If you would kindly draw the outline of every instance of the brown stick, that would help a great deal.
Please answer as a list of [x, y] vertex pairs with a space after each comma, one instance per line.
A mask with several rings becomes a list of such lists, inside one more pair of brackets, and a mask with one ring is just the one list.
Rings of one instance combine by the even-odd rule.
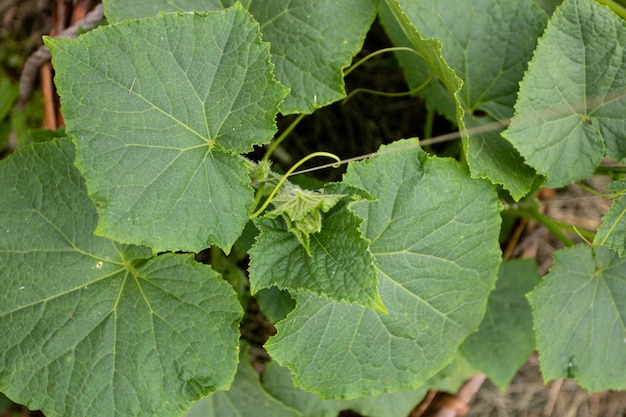
[[[42, 45], [32, 54], [29, 57], [25, 63], [20, 79], [20, 93], [18, 101], [18, 107], [22, 109], [25, 103], [31, 95], [38, 68], [46, 61], [51, 58], [50, 52], [46, 46]], [[98, 4], [94, 8], [85, 18], [72, 25], [56, 36], [56, 38], [72, 38], [76, 37], [80, 28], [87, 29], [92, 28], [98, 24], [102, 19], [104, 10], [102, 4]]]

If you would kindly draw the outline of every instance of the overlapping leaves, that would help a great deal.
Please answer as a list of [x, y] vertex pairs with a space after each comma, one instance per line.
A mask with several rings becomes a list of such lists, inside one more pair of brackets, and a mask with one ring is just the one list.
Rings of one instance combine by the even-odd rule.
[[61, 97], [68, 132], [76, 136], [77, 164], [86, 178], [90, 196], [96, 202], [100, 218], [97, 233], [122, 242], [146, 244], [158, 251], [175, 250], [199, 251], [213, 244], [228, 250], [240, 234], [248, 219], [248, 210], [254, 200], [243, 158], [234, 153], [250, 151], [253, 145], [267, 143], [274, 134], [277, 106], [286, 91], [272, 77], [268, 44], [262, 43], [258, 25], [240, 5], [224, 11], [206, 14], [169, 14], [102, 27], [73, 40], [47, 39], [47, 45], [52, 49], [54, 65], [60, 69], [72, 67], [72, 71], [58, 71], [55, 80]]
[[187, 408], [193, 400], [214, 391], [229, 388], [237, 363], [238, 327], [241, 311], [235, 292], [211, 268], [195, 263], [191, 256], [170, 254], [153, 258], [152, 251], [144, 247], [127, 246], [93, 235], [97, 220], [96, 209], [87, 195], [83, 179], [73, 165], [74, 149], [68, 138], [24, 149], [0, 164], [0, 309], [0, 324], [4, 332], [0, 342], [0, 389], [14, 400], [44, 411], [49, 417], [75, 415], [121, 416], [172, 416]]
[[626, 43], [626, 24], [608, 9], [591, 0], [566, 0], [555, 12], [541, 40], [520, 88], [519, 98], [515, 106], [516, 114], [504, 135], [518, 149], [528, 163], [547, 178], [545, 186], [557, 187], [591, 176], [602, 158], [606, 155], [616, 160], [626, 158], [625, 134], [626, 122], [623, 117], [626, 112], [626, 61], [623, 56]]
[[[424, 42], [432, 42], [435, 38], [441, 45], [440, 56], [436, 59], [423, 55], [427, 62], [434, 70], [442, 59], [462, 81], [458, 86], [447, 81], [438, 74], [457, 107], [455, 118], [464, 136], [464, 149], [473, 176], [489, 178], [492, 182], [504, 185], [516, 199], [528, 193], [536, 175], [524, 162], [516, 150], [499, 135], [503, 126], [495, 122], [512, 117], [518, 86], [535, 46], [536, 39], [541, 33], [547, 21], [547, 15], [530, 0], [475, 0], [464, 2], [461, 8], [453, 1], [421, 1], [387, 0], [388, 4], [405, 33], [406, 38], [393, 29], [393, 22], [386, 21], [394, 42], [402, 44], [408, 40], [419, 53]], [[402, 62], [406, 73], [413, 73], [419, 63], [405, 57]], [[431, 87], [427, 99], [435, 103], [448, 103], [443, 99], [438, 97], [441, 93]], [[417, 32], [423, 40], [410, 32]], [[445, 115], [451, 113], [443, 108]]]
[[451, 361], [460, 343], [479, 323], [484, 313], [488, 295], [495, 281], [501, 254], [496, 243], [499, 226], [499, 204], [492, 188], [486, 182], [471, 179], [461, 167], [453, 161], [427, 158], [414, 141], [401, 141], [383, 150], [381, 154], [368, 161], [351, 165], [344, 183], [364, 189], [378, 199], [374, 202], [357, 202], [352, 206], [364, 220], [361, 229], [370, 241], [379, 283], [378, 290], [387, 309], [387, 315], [355, 304], [337, 303], [323, 296], [296, 293], [297, 308], [277, 325], [278, 334], [265, 345], [273, 357], [293, 371], [296, 385], [329, 398], [348, 398], [416, 388]]
[[[272, 0], [271, 2], [263, 1], [243, 2], [248, 10], [260, 24], [264, 40], [271, 43], [271, 51], [277, 79], [291, 90], [280, 107], [281, 113], [310, 113], [321, 107], [345, 97], [342, 69], [348, 65], [361, 48], [366, 34], [376, 16], [376, 0], [343, 0], [339, 2], [332, 0]], [[215, 11], [236, 4], [235, 0], [216, 1], [182, 0], [173, 1], [159, 0], [140, 0], [136, 1], [104, 0], [107, 17], [113, 21], [152, 16], [161, 11]]]

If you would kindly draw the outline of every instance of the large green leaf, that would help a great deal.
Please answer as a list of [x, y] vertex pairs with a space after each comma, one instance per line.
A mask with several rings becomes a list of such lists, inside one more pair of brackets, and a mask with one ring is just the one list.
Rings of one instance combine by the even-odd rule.
[[484, 314], [488, 295], [494, 286], [500, 261], [500, 251], [497, 243], [500, 221], [500, 204], [492, 187], [484, 181], [471, 179], [458, 163], [446, 159], [428, 158], [415, 141], [402, 141], [382, 149], [379, 155], [370, 160], [350, 165], [344, 181], [348, 184], [364, 189], [377, 198], [376, 202], [357, 202], [352, 207], [365, 220], [362, 225], [365, 236], [370, 239], [379, 281], [378, 289], [388, 313], [383, 314], [355, 304], [335, 303], [324, 297], [296, 293], [297, 308], [277, 325], [278, 334], [265, 345], [272, 357], [292, 370], [296, 385], [327, 398], [350, 398], [416, 388], [451, 361], [460, 344], [479, 324]]
[[164, 14], [157, 17], [125, 22], [96, 29], [74, 40], [47, 39], [57, 71], [55, 80], [60, 93], [68, 132], [76, 136], [77, 164], [86, 178], [90, 195], [97, 205], [100, 218], [97, 233], [121, 242], [145, 244], [159, 251], [174, 250], [198, 251], [212, 244], [228, 249], [240, 234], [246, 222], [253, 197], [243, 158], [232, 153], [250, 151], [253, 145], [267, 143], [274, 134], [277, 105], [286, 91], [272, 78], [268, 44], [261, 43], [258, 27], [249, 14], [238, 5], [225, 11], [206, 14]]
[[[376, 0], [290, 0], [250, 1], [242, 2], [260, 24], [264, 40], [271, 43], [271, 51], [277, 79], [292, 90], [280, 107], [281, 113], [310, 113], [318, 108], [344, 98], [345, 94], [342, 69], [348, 66], [355, 55], [360, 51], [365, 37], [376, 15]], [[130, 2], [123, 0], [105, 0], [107, 18], [113, 21], [154, 15], [159, 11], [210, 11], [234, 4], [234, 0], [217, 1], [181, 0], [142, 0]]]
[[603, 247], [593, 249], [587, 246], [575, 246], [555, 253], [555, 265], [539, 287], [528, 295], [532, 310], [542, 372], [545, 380], [557, 378], [575, 378], [581, 386], [591, 391], [600, 391], [610, 389], [626, 389], [626, 293], [626, 258], [620, 258], [615, 252]]
[[250, 286], [253, 294], [259, 290], [273, 286], [291, 291], [306, 291], [326, 296], [337, 301], [354, 302], [384, 312], [385, 308], [376, 288], [378, 281], [371, 254], [368, 250], [368, 240], [364, 238], [359, 228], [362, 220], [347, 208], [347, 202], [342, 202], [324, 216], [321, 232], [311, 234], [310, 253], [302, 244], [296, 235], [289, 230], [284, 219], [263, 219], [255, 223], [261, 232], [254, 247], [250, 250]]
[[237, 364], [238, 323], [242, 313], [235, 292], [209, 267], [195, 263], [191, 256], [171, 254], [148, 259], [153, 253], [146, 248], [122, 245], [92, 234], [97, 221], [96, 209], [87, 195], [83, 179], [73, 165], [74, 149], [68, 138], [23, 149], [0, 164], [0, 323], [3, 333], [0, 343], [0, 390], [16, 401], [45, 412], [47, 416], [173, 416], [187, 408], [194, 400], [213, 391], [229, 388]]
[[606, 155], [618, 160], [626, 157], [625, 123], [626, 103], [626, 61], [623, 56], [626, 43], [625, 23], [608, 9], [591, 0], [566, 0], [555, 12], [545, 33], [539, 42], [536, 52], [520, 87], [519, 99], [515, 106], [516, 114], [504, 134], [525, 158], [527, 163], [547, 177], [546, 186], [557, 187], [592, 175], [602, 157]]
[[506, 390], [508, 384], [515, 374], [535, 348], [535, 340], [532, 328], [532, 314], [525, 294], [539, 284], [540, 279], [534, 259], [504, 261], [501, 265], [496, 289], [490, 295], [486, 314], [477, 332], [471, 335], [461, 346], [461, 351], [473, 365], [484, 372], [502, 391]]
[[[228, 417], [233, 416], [276, 417], [304, 417], [296, 408], [291, 408], [266, 392], [259, 381], [259, 376], [251, 366], [248, 352], [245, 348], [242, 352], [240, 363], [233, 383], [229, 391], [216, 393], [199, 401], [186, 413], [184, 417]], [[308, 415], [305, 417], [313, 417]]]
[[[393, 9], [400, 8], [410, 22], [423, 37], [439, 39], [442, 57], [437, 60], [425, 59], [432, 65], [443, 58], [463, 81], [462, 88], [457, 91], [449, 89], [463, 110], [457, 113], [457, 121], [464, 137], [465, 153], [473, 176], [487, 178], [496, 183], [503, 184], [515, 198], [520, 198], [529, 191], [535, 176], [534, 171], [525, 165], [519, 153], [505, 140], [500, 136], [501, 126], [495, 124], [484, 129], [474, 129], [484, 123], [476, 118], [484, 113], [493, 122], [511, 117], [519, 83], [534, 50], [536, 38], [543, 32], [548, 16], [530, 0], [475, 0], [464, 2], [461, 6], [453, 0], [431, 0], [418, 2], [406, 0], [387, 0]], [[396, 19], [400, 13], [396, 11]]]

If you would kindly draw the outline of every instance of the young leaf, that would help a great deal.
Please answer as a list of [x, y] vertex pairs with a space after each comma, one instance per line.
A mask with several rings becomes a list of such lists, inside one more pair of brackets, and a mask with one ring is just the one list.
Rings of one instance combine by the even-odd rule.
[[379, 281], [378, 289], [388, 313], [384, 314], [355, 304], [336, 303], [324, 297], [296, 292], [297, 308], [277, 325], [278, 334], [265, 345], [272, 357], [292, 370], [296, 385], [327, 398], [351, 398], [409, 389], [419, 386], [452, 360], [460, 344], [479, 324], [484, 314], [488, 295], [495, 283], [501, 253], [497, 243], [500, 221], [500, 204], [492, 187], [484, 181], [472, 179], [458, 163], [446, 159], [428, 158], [415, 141], [402, 141], [381, 149], [380, 154], [367, 161], [352, 164], [344, 179], [344, 183], [365, 189], [378, 200], [374, 202], [357, 202], [351, 207], [365, 220], [361, 227], [369, 241]]
[[170, 416], [182, 412], [196, 399], [213, 391], [228, 388], [234, 375], [237, 361], [238, 323], [242, 313], [235, 292], [209, 267], [195, 263], [191, 256], [171, 254], [148, 259], [153, 254], [146, 248], [121, 245], [93, 234], [97, 218], [95, 206], [87, 196], [83, 179], [73, 164], [74, 148], [67, 138], [23, 149], [0, 164], [0, 275], [0, 326], [4, 329], [0, 344], [0, 390], [14, 400], [45, 412], [47, 416]]
[[304, 417], [296, 408], [292, 408], [275, 398], [264, 390], [259, 380], [259, 376], [252, 367], [247, 349], [243, 349], [237, 373], [230, 389], [226, 392], [218, 392], [195, 403], [183, 417], [215, 417], [238, 416], [271, 417]]
[[504, 261], [501, 265], [495, 290], [490, 295], [486, 314], [477, 332], [471, 335], [461, 346], [461, 352], [473, 365], [484, 372], [503, 392], [515, 374], [535, 348], [535, 341], [532, 329], [532, 313], [524, 295], [540, 283], [540, 277], [533, 259]]
[[519, 151], [530, 165], [547, 177], [545, 186], [552, 187], [562, 186], [581, 178], [586, 178], [592, 175], [602, 157], [606, 155], [618, 161], [626, 156], [626, 146], [623, 141], [626, 124], [623, 116], [626, 112], [626, 64], [623, 46], [626, 42], [625, 23], [607, 8], [591, 0], [566, 0], [555, 12], [539, 44], [520, 87], [519, 99], [515, 106], [516, 114], [504, 135]]
[[426, 38], [436, 38], [442, 43], [441, 56], [463, 81], [463, 87], [459, 91], [449, 90], [465, 111], [457, 113], [457, 122], [464, 136], [464, 145], [468, 163], [473, 176], [486, 178], [507, 188], [517, 200], [529, 191], [535, 177], [534, 171], [527, 166], [517, 151], [500, 136], [501, 126], [495, 124], [484, 129], [471, 129], [487, 123], [474, 115], [479, 112], [488, 115], [491, 122], [510, 118], [513, 114], [512, 108], [516, 98], [518, 86], [534, 50], [536, 39], [542, 32], [547, 22], [547, 15], [529, 0], [476, 0], [465, 2], [461, 8], [452, 0], [430, 0], [426, 1], [388, 0], [389, 4], [397, 3], [415, 28]]
[[248, 211], [253, 202], [253, 194], [243, 159], [232, 153], [250, 151], [253, 145], [267, 143], [274, 134], [277, 105], [286, 91], [272, 78], [268, 44], [261, 43], [258, 25], [240, 5], [224, 11], [207, 14], [162, 15], [98, 28], [74, 40], [47, 39], [57, 71], [56, 83], [61, 96], [68, 133], [74, 134], [77, 148], [77, 165], [86, 178], [90, 196], [96, 203], [100, 217], [97, 233], [121, 242], [146, 244], [158, 251], [176, 250], [197, 251], [214, 244], [229, 250], [248, 220]]
[[273, 286], [292, 291], [305, 291], [326, 296], [338, 302], [342, 301], [353, 302], [384, 312], [385, 308], [376, 287], [378, 281], [373, 265], [373, 259], [368, 250], [369, 241], [363, 237], [359, 227], [362, 220], [346, 207], [348, 203], [344, 201], [336, 206], [324, 216], [321, 231], [310, 235], [310, 254], [298, 237], [291, 232], [283, 219], [261, 219], [255, 223], [261, 232], [254, 247], [250, 251], [250, 287], [253, 294], [259, 290]]
[[[339, 2], [332, 0], [273, 0], [269, 1], [251, 1], [245, 6], [260, 24], [264, 40], [270, 43], [276, 78], [291, 90], [280, 107], [282, 114], [301, 113], [312, 113], [316, 109], [346, 97], [342, 69], [348, 66], [353, 58], [361, 49], [365, 36], [376, 16], [376, 0], [343, 0]], [[212, 11], [235, 4], [235, 0], [216, 1], [180, 0], [175, 3], [165, 0], [142, 0], [130, 2], [119, 0], [105, 0], [107, 17], [115, 21], [131, 18], [153, 16], [159, 11]]]
[[540, 286], [528, 295], [532, 310], [542, 372], [545, 380], [560, 378], [574, 378], [583, 387], [593, 392], [611, 389], [626, 389], [626, 313], [626, 260], [605, 247], [591, 248], [587, 246], [576, 246], [555, 252], [555, 264]]

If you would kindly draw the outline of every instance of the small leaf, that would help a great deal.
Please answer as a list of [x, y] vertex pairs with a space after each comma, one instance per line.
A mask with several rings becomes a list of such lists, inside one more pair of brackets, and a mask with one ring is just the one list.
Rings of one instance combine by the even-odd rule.
[[388, 314], [383, 314], [356, 304], [336, 303], [325, 297], [295, 292], [297, 308], [276, 325], [278, 333], [265, 344], [272, 357], [292, 371], [296, 385], [327, 398], [352, 398], [410, 389], [419, 386], [452, 361], [461, 343], [479, 324], [484, 314], [488, 296], [495, 283], [501, 256], [498, 244], [500, 203], [493, 188], [483, 180], [472, 179], [458, 163], [448, 159], [428, 158], [415, 141], [401, 141], [387, 147], [369, 160], [350, 165], [344, 180], [347, 184], [364, 189], [378, 199], [374, 202], [356, 202], [352, 207], [364, 221], [361, 227], [369, 241], [379, 279], [378, 289]]
[[540, 277], [533, 259], [504, 261], [501, 265], [495, 290], [490, 295], [486, 314], [477, 332], [471, 335], [461, 346], [461, 351], [471, 363], [482, 371], [499, 387], [501, 391], [505, 391], [510, 381], [535, 348], [535, 341], [532, 329], [532, 313], [524, 295], [540, 283]]
[[244, 348], [242, 352], [238, 370], [231, 388], [226, 392], [218, 392], [197, 402], [183, 417], [216, 417], [239, 416], [270, 417], [304, 417], [296, 408], [291, 408], [266, 392], [261, 385], [258, 375], [251, 366], [248, 349]]
[[602, 246], [594, 250], [587, 246], [576, 246], [555, 252], [555, 264], [540, 286], [527, 295], [533, 311], [535, 329], [542, 372], [546, 381], [557, 378], [574, 378], [585, 389], [594, 392], [610, 389], [621, 390], [626, 389], [626, 297], [626, 259], [618, 257], [616, 253]]
[[[282, 114], [301, 113], [312, 113], [314, 110], [346, 97], [342, 69], [350, 65], [352, 59], [361, 49], [366, 35], [376, 16], [376, 0], [343, 0], [339, 2], [332, 0], [273, 0], [244, 2], [249, 11], [260, 24], [264, 41], [271, 43], [271, 53], [277, 79], [291, 90], [280, 107]], [[113, 21], [141, 17], [153, 16], [159, 11], [212, 11], [235, 4], [235, 0], [216, 1], [192, 0], [137, 0], [130, 2], [123, 0], [105, 0], [107, 17]]]
[[606, 155], [617, 160], [626, 157], [626, 146], [624, 142], [626, 99], [623, 92], [626, 87], [626, 64], [623, 47], [626, 43], [625, 23], [607, 8], [592, 0], [566, 0], [555, 12], [539, 44], [520, 87], [519, 98], [515, 107], [516, 113], [504, 135], [520, 152], [528, 164], [547, 177], [545, 187], [557, 187], [591, 176], [602, 158]]
[[87, 196], [84, 182], [74, 165], [74, 149], [68, 138], [24, 148], [0, 163], [0, 269], [0, 326], [4, 329], [0, 344], [0, 390], [16, 401], [41, 410], [48, 416], [170, 416], [179, 414], [198, 398], [216, 390], [228, 389], [237, 364], [238, 324], [242, 314], [235, 292], [209, 267], [196, 263], [190, 255], [165, 255], [151, 258], [152, 252], [145, 247], [127, 246], [93, 235], [97, 219], [95, 206]]
[[310, 255], [295, 235], [290, 232], [283, 219], [264, 219], [254, 222], [261, 232], [256, 244], [250, 251], [250, 286], [253, 294], [259, 290], [273, 286], [292, 291], [304, 291], [327, 296], [337, 301], [353, 302], [385, 312], [385, 308], [376, 289], [377, 279], [373, 266], [372, 257], [368, 250], [368, 243], [359, 229], [362, 220], [347, 208], [347, 201], [336, 206], [324, 216], [321, 231], [310, 235]]
[[146, 244], [157, 251], [180, 250], [197, 252], [213, 244], [228, 250], [241, 233], [248, 219], [248, 211], [253, 202], [253, 194], [243, 159], [234, 153], [250, 151], [253, 145], [267, 143], [276, 131], [274, 120], [279, 102], [287, 91], [273, 79], [269, 57], [269, 46], [261, 42], [258, 25], [240, 5], [224, 11], [207, 14], [162, 15], [94, 29], [75, 40], [47, 39], [57, 71], [56, 83], [62, 99], [67, 131], [76, 137], [77, 165], [86, 178], [90, 196], [97, 203], [99, 218], [97, 233], [124, 243]]

